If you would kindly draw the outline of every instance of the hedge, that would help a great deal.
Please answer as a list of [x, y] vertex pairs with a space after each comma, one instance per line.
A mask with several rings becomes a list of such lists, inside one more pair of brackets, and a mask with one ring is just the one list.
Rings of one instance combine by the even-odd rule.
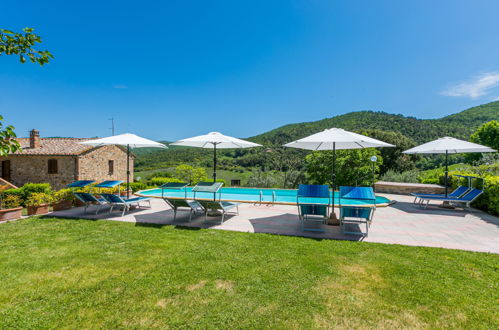
[[[484, 193], [475, 200], [471, 205], [476, 208], [487, 212], [495, 215], [499, 215], [499, 176], [491, 175], [482, 175], [481, 177], [485, 179], [485, 187], [481, 187], [481, 180], [474, 179], [472, 185], [476, 188], [484, 190]], [[450, 180], [450, 184], [454, 189], [459, 185], [459, 181], [457, 177], [453, 177], [453, 175], [462, 175], [477, 176], [476, 173], [460, 171], [453, 171], [449, 172]], [[442, 176], [440, 180], [444, 180], [444, 176]], [[461, 184], [463, 183], [463, 179], [461, 179]]]

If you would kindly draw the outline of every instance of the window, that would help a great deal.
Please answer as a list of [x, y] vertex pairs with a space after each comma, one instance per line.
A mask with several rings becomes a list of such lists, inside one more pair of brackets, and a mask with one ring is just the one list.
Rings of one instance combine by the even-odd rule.
[[108, 163], [108, 173], [109, 175], [113, 175], [114, 173], [114, 160], [109, 160]]
[[57, 174], [58, 172], [58, 163], [57, 159], [49, 159], [48, 162], [48, 174]]

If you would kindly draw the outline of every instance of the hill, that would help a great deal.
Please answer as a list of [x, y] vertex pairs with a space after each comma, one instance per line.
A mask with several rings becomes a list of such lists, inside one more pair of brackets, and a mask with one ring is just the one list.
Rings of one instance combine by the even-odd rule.
[[353, 131], [364, 129], [378, 129], [399, 132], [419, 143], [423, 143], [436, 138], [444, 136], [452, 136], [458, 138], [467, 139], [475, 129], [485, 122], [499, 118], [499, 101], [471, 108], [455, 114], [438, 119], [418, 119], [414, 117], [408, 117], [398, 114], [390, 114], [385, 112], [365, 111], [353, 112], [317, 121], [292, 124], [286, 125], [270, 131], [250, 138], [254, 142], [265, 144], [283, 144], [302, 137], [318, 132], [327, 128], [338, 127]]

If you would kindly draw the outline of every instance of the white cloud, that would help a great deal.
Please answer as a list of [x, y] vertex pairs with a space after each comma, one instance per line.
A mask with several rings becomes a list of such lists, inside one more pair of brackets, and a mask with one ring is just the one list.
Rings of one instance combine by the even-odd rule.
[[128, 86], [120, 84], [116, 85], [114, 85], [113, 88], [118, 89], [127, 89], [128, 87]]
[[472, 99], [477, 99], [488, 94], [492, 88], [499, 86], [499, 72], [489, 72], [478, 75], [474, 77], [470, 80], [466, 82], [457, 83], [449, 87], [445, 90], [440, 93], [445, 96], [462, 97], [468, 97]]

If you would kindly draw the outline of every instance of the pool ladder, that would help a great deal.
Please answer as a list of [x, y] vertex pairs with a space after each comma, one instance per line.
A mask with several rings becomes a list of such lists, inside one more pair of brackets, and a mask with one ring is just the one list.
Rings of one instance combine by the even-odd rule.
[[[262, 205], [264, 203], [263, 199], [263, 195], [264, 195], [262, 190], [260, 190], [259, 195], [259, 201], [253, 204], [256, 205]], [[275, 191], [272, 191], [272, 198], [271, 203], [267, 202], [266, 205], [269, 206], [273, 206], [276, 200], [276, 195]]]

